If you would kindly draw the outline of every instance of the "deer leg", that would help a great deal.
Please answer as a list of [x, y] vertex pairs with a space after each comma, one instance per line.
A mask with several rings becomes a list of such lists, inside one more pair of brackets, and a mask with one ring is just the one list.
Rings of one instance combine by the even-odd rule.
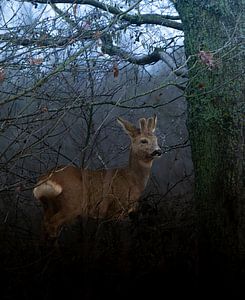
[[53, 216], [45, 218], [45, 220], [44, 225], [47, 233], [50, 238], [56, 238], [59, 236], [60, 230], [62, 226], [65, 223], [66, 219], [66, 215], [63, 213], [65, 212], [60, 211], [53, 215]]
[[42, 202], [43, 207], [44, 211], [43, 224], [43, 238], [45, 241], [51, 237], [49, 233], [49, 225], [53, 216], [57, 214], [58, 210], [54, 202], [49, 199], [48, 200], [44, 199]]
[[51, 217], [45, 225], [46, 229], [48, 233], [51, 238], [56, 238], [59, 236], [61, 229], [64, 224], [69, 222], [69, 221], [73, 220], [79, 215], [79, 211], [74, 212], [71, 214], [69, 214], [69, 212], [62, 210], [61, 210]]

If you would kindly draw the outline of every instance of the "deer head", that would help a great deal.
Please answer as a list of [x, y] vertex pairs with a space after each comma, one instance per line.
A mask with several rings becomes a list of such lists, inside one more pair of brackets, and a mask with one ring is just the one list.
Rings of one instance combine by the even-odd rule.
[[131, 154], [140, 161], [145, 162], [152, 162], [155, 157], [160, 157], [162, 153], [157, 141], [157, 138], [154, 133], [156, 128], [157, 120], [156, 114], [154, 116], [147, 119], [143, 118], [139, 119], [139, 128], [136, 128], [134, 125], [127, 121], [122, 119], [123, 118], [118, 118], [118, 121], [130, 138], [131, 140]]

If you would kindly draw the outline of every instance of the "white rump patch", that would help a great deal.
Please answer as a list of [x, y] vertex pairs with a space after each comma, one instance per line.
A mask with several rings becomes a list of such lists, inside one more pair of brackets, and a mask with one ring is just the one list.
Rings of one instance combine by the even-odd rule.
[[38, 199], [43, 198], [41, 197], [51, 198], [56, 197], [61, 194], [62, 190], [63, 190], [61, 186], [55, 182], [50, 180], [48, 180], [42, 183], [42, 181], [37, 183], [37, 186], [34, 188], [33, 193], [35, 198]]

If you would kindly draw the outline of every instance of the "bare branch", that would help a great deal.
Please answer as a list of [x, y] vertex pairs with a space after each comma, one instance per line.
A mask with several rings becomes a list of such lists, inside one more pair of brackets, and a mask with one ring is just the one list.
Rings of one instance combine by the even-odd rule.
[[[120, 16], [120, 19], [129, 22], [130, 24], [139, 25], [147, 24], [158, 25], [167, 27], [183, 31], [182, 23], [175, 21], [176, 17], [160, 15], [158, 14], [146, 14], [134, 15], [128, 14], [124, 12], [115, 6], [108, 5], [99, 1], [95, 0], [78, 0], [74, 3], [82, 5], [89, 5], [110, 13], [116, 16]], [[45, 0], [25, 0], [21, 2], [27, 2], [44, 4], [53, 3], [63, 3], [72, 4], [75, 2], [72, 0], [53, 0], [49, 1]]]

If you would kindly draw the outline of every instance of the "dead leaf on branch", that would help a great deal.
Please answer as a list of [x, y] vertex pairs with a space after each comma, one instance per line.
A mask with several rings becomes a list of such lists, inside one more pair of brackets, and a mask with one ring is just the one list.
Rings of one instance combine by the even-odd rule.
[[5, 72], [4, 68], [0, 67], [0, 82], [4, 81], [5, 77]]
[[40, 108], [40, 111], [44, 113], [44, 112], [48, 112], [48, 108], [44, 106]]
[[100, 39], [101, 35], [102, 35], [102, 32], [100, 31], [96, 31], [93, 36], [94, 39]]
[[114, 64], [113, 69], [113, 74], [114, 78], [117, 78], [119, 74], [119, 72], [118, 65], [116, 64]]
[[205, 88], [205, 84], [202, 82], [201, 81], [198, 85], [199, 90], [200, 89], [204, 89]]
[[78, 4], [76, 2], [73, 6], [73, 12], [75, 19], [77, 15], [77, 8]]
[[29, 63], [32, 65], [41, 65], [43, 62], [43, 58], [29, 58]]
[[15, 191], [16, 193], [20, 193], [22, 191], [22, 187], [23, 186], [20, 185], [16, 186]]
[[201, 50], [200, 52], [199, 50], [198, 56], [201, 62], [208, 67], [209, 70], [211, 70], [216, 66], [215, 61], [213, 55], [210, 51], [205, 51]]

